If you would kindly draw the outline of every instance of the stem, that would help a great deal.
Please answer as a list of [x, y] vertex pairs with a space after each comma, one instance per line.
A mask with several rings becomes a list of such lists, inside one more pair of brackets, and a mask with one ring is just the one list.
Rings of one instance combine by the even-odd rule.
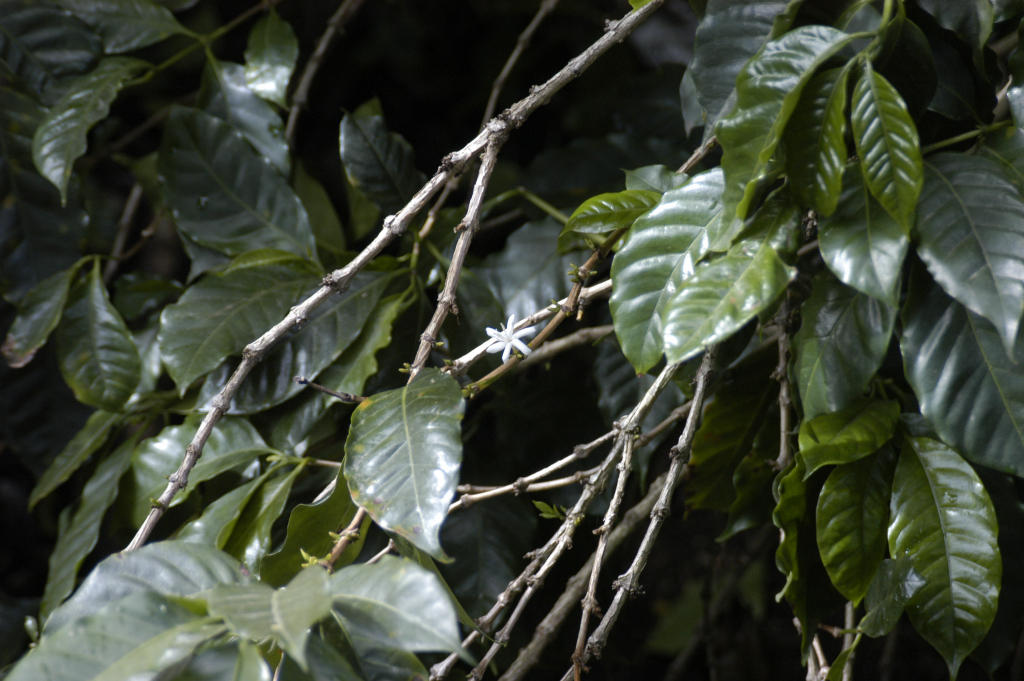
[[933, 143], [922, 148], [922, 155], [926, 155], [943, 148], [954, 145], [997, 130], [1012, 126], [1012, 120], [1007, 119], [985, 126]]

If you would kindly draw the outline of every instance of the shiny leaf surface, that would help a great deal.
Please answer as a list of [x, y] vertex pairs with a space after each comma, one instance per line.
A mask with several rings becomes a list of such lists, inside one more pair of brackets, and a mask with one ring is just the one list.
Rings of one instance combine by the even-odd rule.
[[67, 298], [69, 289], [77, 268], [72, 267], [58, 272], [38, 284], [29, 291], [19, 304], [19, 311], [2, 345], [2, 354], [11, 368], [21, 368], [30, 362], [38, 349], [42, 347], [49, 335], [57, 326]]
[[57, 0], [59, 4], [90, 25], [101, 34], [106, 53], [127, 52], [156, 43], [172, 35], [190, 33], [174, 17], [168, 9], [150, 0]]
[[867, 593], [865, 603], [867, 612], [857, 627], [869, 636], [877, 637], [886, 635], [895, 627], [903, 613], [907, 603], [925, 584], [924, 579], [914, 570], [912, 560], [905, 555], [895, 559], [886, 559], [881, 562]]
[[851, 463], [876, 451], [892, 437], [899, 418], [899, 403], [893, 400], [886, 401], [865, 399], [841, 411], [822, 414], [802, 422], [799, 431], [799, 449], [809, 476], [823, 465]]
[[280, 17], [276, 11], [272, 9], [253, 26], [249, 35], [247, 48], [245, 52], [245, 80], [250, 89], [259, 96], [284, 107], [286, 103], [287, 88], [299, 54], [299, 48], [296, 36], [290, 25]]
[[583, 202], [571, 215], [561, 234], [585, 234], [606, 235], [618, 229], [627, 228], [638, 218], [659, 202], [662, 194], [649, 190], [636, 189], [619, 192], [599, 194]]
[[98, 449], [104, 444], [112, 428], [122, 420], [122, 415], [100, 410], [93, 413], [82, 428], [55, 458], [39, 478], [29, 497], [29, 508], [34, 507], [41, 499], [46, 497], [65, 481]]
[[301, 464], [286, 473], [272, 469], [268, 472], [266, 481], [256, 489], [239, 513], [236, 506], [236, 522], [224, 547], [225, 551], [241, 560], [253, 573], [257, 573], [259, 564], [271, 547], [271, 529], [282, 512], [296, 478], [303, 468]]

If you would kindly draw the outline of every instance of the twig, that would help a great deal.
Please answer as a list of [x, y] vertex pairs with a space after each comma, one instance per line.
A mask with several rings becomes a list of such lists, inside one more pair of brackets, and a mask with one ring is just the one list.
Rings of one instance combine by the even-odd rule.
[[116, 234], [110, 255], [103, 272], [103, 282], [109, 284], [115, 275], [124, 251], [131, 228], [143, 194], [142, 185], [136, 182], [131, 189], [118, 221]]
[[[702, 407], [714, 364], [715, 348], [711, 348], [706, 353], [696, 374], [694, 394], [685, 427], [677, 443], [670, 451], [671, 462], [668, 474], [668, 482], [663, 488], [651, 513], [651, 520], [629, 569], [614, 582], [615, 594], [600, 622], [587, 641], [579, 660], [578, 665], [585, 665], [589, 659], [600, 654], [607, 642], [608, 637], [624, 606], [627, 599], [639, 593], [638, 581], [645, 567], [654, 543], [669, 512], [672, 496], [688, 465], [687, 460], [700, 417]], [[563, 676], [563, 681], [572, 677], [577, 665], [574, 659], [574, 667]]]
[[362, 523], [367, 513], [361, 506], [353, 518], [348, 525], [339, 535], [330, 553], [327, 558], [321, 561], [321, 565], [331, 572], [336, 562], [351, 543], [354, 540], [359, 536]]
[[456, 291], [462, 268], [473, 237], [477, 230], [485, 192], [496, 163], [498, 153], [507, 135], [507, 131], [502, 126], [485, 150], [465, 215], [456, 230], [461, 232], [450, 262], [444, 286], [438, 298], [438, 304], [426, 329], [421, 336], [420, 343], [411, 367], [409, 381], [411, 382], [424, 366], [436, 341], [442, 325], [449, 312], [455, 308]]
[[780, 389], [778, 399], [780, 421], [779, 428], [779, 452], [773, 467], [779, 471], [785, 470], [792, 460], [790, 441], [792, 402], [790, 390], [789, 371], [790, 348], [789, 325], [791, 310], [787, 292], [787, 298], [784, 299], [778, 314], [780, 333], [778, 339], [778, 364], [774, 372], [774, 376], [778, 382]]
[[692, 154], [676, 172], [680, 174], [689, 174], [696, 165], [714, 148], [717, 143], [717, 137], [711, 136], [696, 150]]
[[366, 564], [372, 564], [380, 561], [385, 556], [389, 554], [395, 550], [396, 546], [394, 539], [389, 539], [388, 544], [380, 551], [366, 561]]
[[226, 411], [232, 398], [254, 366], [289, 332], [309, 319], [312, 312], [335, 293], [346, 289], [354, 276], [379, 254], [396, 238], [404, 233], [409, 223], [452, 176], [461, 172], [498, 135], [505, 134], [505, 127], [519, 128], [534, 111], [550, 101], [554, 95], [583, 72], [611, 47], [621, 41], [663, 4], [664, 0], [651, 0], [648, 4], [611, 23], [605, 33], [542, 85], [532, 88], [529, 95], [511, 106], [462, 148], [447, 155], [433, 177], [428, 180], [399, 212], [386, 218], [378, 235], [349, 263], [325, 276], [321, 288], [291, 309], [281, 321], [243, 349], [241, 362], [221, 390], [210, 402], [210, 410], [202, 420], [193, 439], [187, 446], [181, 465], [170, 477], [167, 486], [152, 506], [148, 515], [125, 550], [135, 550], [144, 544], [174, 497], [186, 486], [189, 474], [197, 462], [216, 423]]
[[601, 326], [583, 328], [565, 336], [546, 343], [521, 361], [520, 365], [524, 367], [546, 362], [558, 354], [579, 346], [592, 344], [614, 332], [614, 325], [603, 325]]
[[322, 65], [333, 40], [341, 34], [344, 26], [360, 8], [365, 0], [344, 0], [328, 21], [327, 27], [319, 39], [313, 53], [304, 67], [300, 80], [293, 94], [292, 103], [285, 129], [285, 139], [290, 147], [293, 143], [299, 116], [306, 105], [313, 81], [317, 72]]
[[322, 385], [309, 380], [301, 376], [297, 376], [293, 379], [295, 383], [308, 386], [316, 390], [331, 396], [345, 403], [359, 403], [365, 400], [365, 397], [343, 392], [339, 392]]
[[[843, 650], [847, 650], [852, 648], [854, 644], [855, 638], [854, 630], [856, 626], [855, 617], [855, 605], [848, 600], [844, 609], [844, 629], [846, 630], [843, 635]], [[852, 649], [845, 662], [842, 674], [842, 681], [853, 681], [853, 663], [856, 652]]]

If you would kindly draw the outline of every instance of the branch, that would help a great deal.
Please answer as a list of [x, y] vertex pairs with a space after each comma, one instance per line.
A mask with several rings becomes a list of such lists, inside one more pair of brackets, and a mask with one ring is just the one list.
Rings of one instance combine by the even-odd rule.
[[292, 100], [292, 105], [286, 125], [285, 132], [285, 138], [289, 146], [292, 146], [299, 117], [308, 100], [309, 93], [316, 74], [324, 60], [333, 40], [342, 32], [344, 26], [360, 8], [365, 0], [344, 0], [328, 21], [327, 27], [317, 43], [315, 50], [304, 67], [299, 83], [294, 92]]
[[547, 343], [533, 352], [521, 362], [521, 366], [528, 366], [546, 362], [558, 354], [579, 346], [593, 344], [614, 332], [614, 325], [610, 325], [582, 328], [570, 334]]
[[780, 420], [779, 427], [779, 453], [773, 465], [776, 470], [781, 471], [787, 469], [792, 460], [790, 441], [792, 402], [789, 377], [789, 361], [791, 352], [790, 343], [790, 317], [792, 312], [787, 292], [778, 314], [780, 333], [778, 340], [778, 363], [774, 373], [774, 378], [778, 381], [780, 389], [778, 399]]
[[378, 235], [347, 265], [325, 276], [321, 288], [290, 310], [282, 320], [243, 349], [241, 362], [218, 394], [211, 400], [210, 409], [201, 422], [193, 439], [187, 447], [181, 465], [169, 478], [168, 484], [150, 510], [149, 514], [125, 550], [135, 550], [144, 544], [173, 499], [186, 485], [189, 474], [197, 462], [216, 423], [226, 411], [233, 397], [249, 373], [274, 345], [295, 328], [308, 320], [312, 312], [335, 293], [344, 291], [355, 275], [407, 229], [408, 225], [450, 178], [458, 174], [498, 136], [505, 134], [508, 127], [517, 128], [537, 109], [548, 102], [560, 90], [584, 71], [614, 44], [620, 42], [659, 7], [665, 0], [651, 0], [648, 4], [611, 23], [603, 35], [542, 85], [531, 89], [531, 93], [494, 119], [474, 138], [461, 149], [447, 155], [433, 177], [428, 180], [399, 212], [386, 218]]
[[117, 224], [117, 230], [109, 258], [103, 273], [103, 282], [109, 285], [117, 271], [118, 265], [124, 254], [127, 241], [134, 219], [143, 195], [142, 185], [136, 182], [131, 189]]
[[353, 540], [359, 537], [361, 526], [364, 519], [368, 513], [360, 506], [358, 510], [346, 528], [338, 535], [338, 539], [335, 543], [329, 555], [325, 560], [321, 561], [321, 565], [329, 571], [333, 571], [334, 565]]

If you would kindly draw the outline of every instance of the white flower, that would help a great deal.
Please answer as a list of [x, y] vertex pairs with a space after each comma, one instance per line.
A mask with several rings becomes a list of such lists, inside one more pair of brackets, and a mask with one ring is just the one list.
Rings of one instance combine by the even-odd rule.
[[532, 334], [533, 330], [527, 327], [514, 332], [515, 322], [515, 315], [511, 314], [506, 322], [499, 330], [489, 327], [485, 328], [486, 332], [494, 341], [486, 348], [487, 352], [492, 353], [502, 352], [502, 363], [507, 362], [514, 348], [524, 355], [530, 355], [531, 349], [520, 338], [525, 335]]

